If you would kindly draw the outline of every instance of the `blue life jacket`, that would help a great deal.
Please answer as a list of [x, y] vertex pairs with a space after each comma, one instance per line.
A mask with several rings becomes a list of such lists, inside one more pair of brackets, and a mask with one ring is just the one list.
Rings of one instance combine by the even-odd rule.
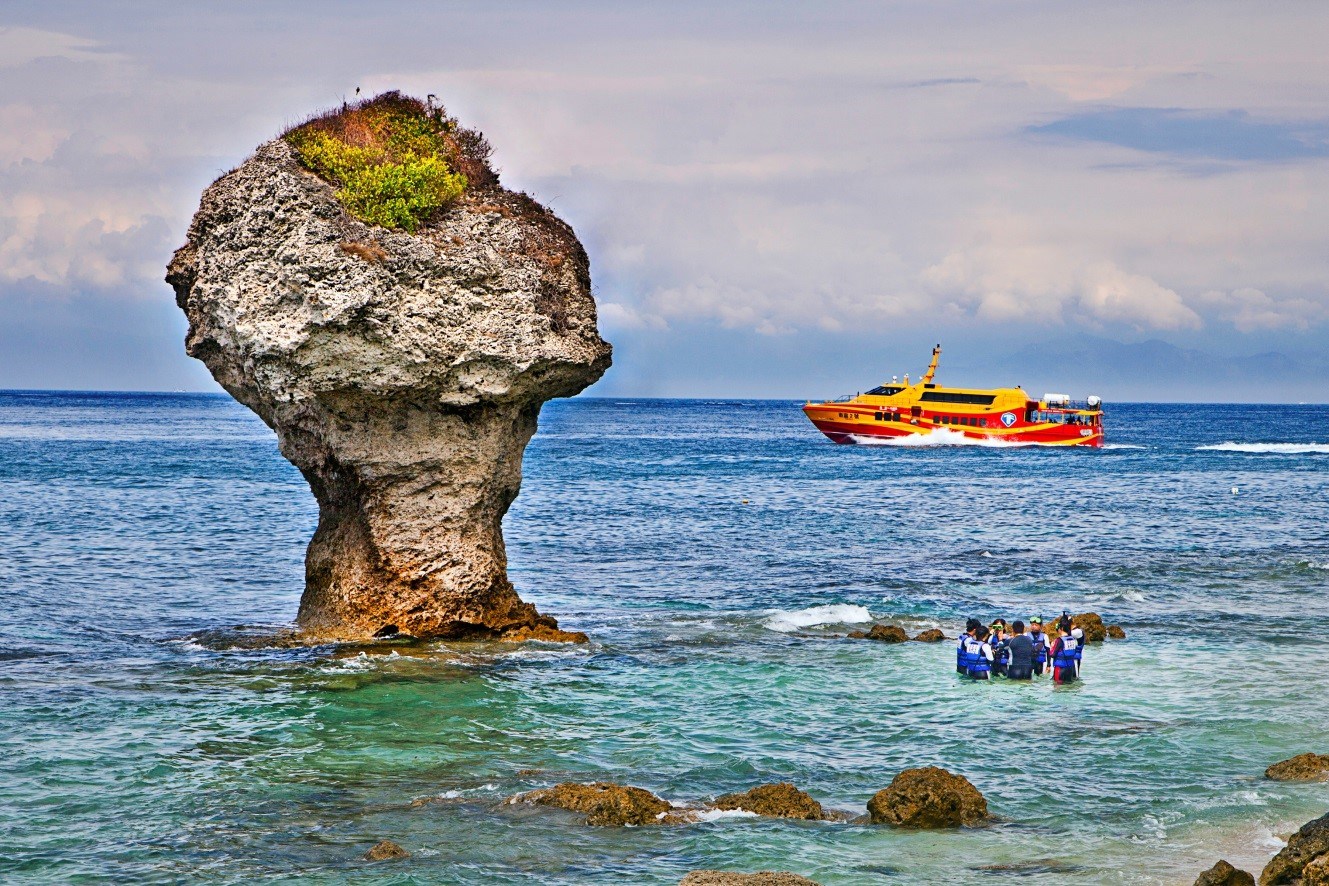
[[962, 673], [966, 673], [968, 668], [968, 660], [965, 645], [970, 638], [967, 634], [962, 634], [959, 639], [957, 647], [957, 672]]
[[1077, 669], [1082, 660], [1082, 656], [1085, 644], [1083, 636], [1078, 641], [1076, 639], [1075, 660], [1077, 664]]
[[1055, 667], [1066, 669], [1074, 668], [1079, 660], [1079, 644], [1077, 640], [1071, 637], [1061, 638], [1061, 644], [1054, 657], [1053, 663]]
[[970, 677], [981, 678], [986, 677], [991, 673], [992, 663], [982, 652], [984, 643], [969, 637], [964, 644], [964, 648], [967, 661], [967, 673]]
[[1034, 645], [1034, 660], [1036, 664], [1045, 664], [1047, 660], [1047, 642], [1045, 633], [1038, 631], [1032, 631], [1028, 634]]

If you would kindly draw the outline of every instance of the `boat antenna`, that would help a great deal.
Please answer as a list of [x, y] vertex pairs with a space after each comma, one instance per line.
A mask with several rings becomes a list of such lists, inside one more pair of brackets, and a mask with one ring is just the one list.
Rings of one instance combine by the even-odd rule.
[[922, 384], [932, 384], [938, 365], [939, 358], [941, 351], [941, 347], [939, 343], [933, 348], [930, 365], [922, 379]]

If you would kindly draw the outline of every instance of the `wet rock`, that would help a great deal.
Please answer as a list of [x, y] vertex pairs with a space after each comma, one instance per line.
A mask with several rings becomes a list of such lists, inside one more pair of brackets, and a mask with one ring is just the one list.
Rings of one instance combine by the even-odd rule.
[[981, 793], [965, 778], [938, 767], [933, 766], [902, 771], [895, 777], [890, 786], [874, 795], [867, 805], [872, 823], [914, 828], [949, 828], [981, 824], [988, 819], [987, 802]]
[[539, 616], [541, 623], [531, 626], [523, 626], [506, 631], [501, 635], [500, 639], [511, 642], [521, 642], [531, 640], [548, 642], [586, 643], [590, 640], [584, 632], [576, 631], [567, 631], [559, 629], [553, 619], [547, 616]]
[[1123, 628], [1118, 625], [1108, 625], [1106, 629], [1106, 634], [1108, 638], [1115, 639], [1126, 639], [1126, 634]]
[[752, 873], [744, 873], [710, 870], [698, 870], [690, 873], [680, 882], [679, 886], [821, 886], [816, 881], [788, 872], [765, 871]]
[[890, 643], [908, 642], [909, 638], [906, 632], [899, 626], [875, 624], [867, 634], [867, 639]]
[[912, 639], [919, 642], [940, 642], [948, 639], [942, 630], [934, 628], [923, 631]]
[[[1106, 639], [1108, 635], [1108, 630], [1098, 613], [1088, 612], [1072, 616], [1072, 625], [1083, 630], [1086, 641], [1093, 642], [1100, 642]], [[1055, 622], [1053, 628], [1055, 632]]]
[[521, 794], [511, 798], [509, 802], [524, 802], [561, 808], [586, 814], [586, 824], [598, 826], [639, 826], [659, 823], [672, 808], [668, 802], [643, 789], [609, 783], [580, 784], [576, 783], [563, 783], [553, 787]]
[[364, 640], [390, 633], [420, 638], [521, 637], [572, 639], [520, 598], [507, 577], [501, 522], [520, 487], [522, 456], [545, 400], [576, 394], [601, 376], [610, 363], [610, 346], [599, 337], [587, 256], [571, 228], [533, 200], [500, 187], [493, 175], [474, 174], [468, 193], [415, 234], [375, 227], [348, 214], [332, 185], [300, 167], [291, 146], [277, 138], [209, 186], [166, 276], [190, 324], [185, 346], [227, 391], [275, 430], [281, 453], [300, 469], [319, 503], [319, 523], [307, 550], [305, 586], [297, 621], [307, 640]]
[[1258, 880], [1259, 886], [1276, 886], [1301, 883], [1306, 874], [1306, 869], [1314, 863], [1318, 866], [1310, 871], [1310, 876], [1320, 876], [1326, 863], [1322, 859], [1329, 855], [1329, 813], [1304, 825], [1290, 837], [1287, 845], [1266, 865]]
[[713, 807], [722, 810], [735, 810], [740, 809], [765, 816], [813, 820], [821, 820], [826, 816], [820, 803], [790, 783], [776, 783], [758, 786], [746, 792], [723, 795], [714, 801]]
[[1245, 871], [1237, 869], [1225, 860], [1220, 860], [1217, 864], [1200, 875], [1195, 882], [1194, 886], [1255, 886], [1255, 879], [1253, 875]]
[[1264, 771], [1265, 778], [1280, 781], [1320, 781], [1329, 780], [1329, 756], [1312, 753], [1304, 753], [1271, 765]]
[[846, 636], [851, 639], [864, 639], [868, 637], [868, 633], [861, 630], [851, 630]]
[[403, 859], [411, 857], [410, 853], [394, 842], [389, 840], [382, 840], [365, 853], [364, 858], [370, 861], [379, 861], [399, 859]]

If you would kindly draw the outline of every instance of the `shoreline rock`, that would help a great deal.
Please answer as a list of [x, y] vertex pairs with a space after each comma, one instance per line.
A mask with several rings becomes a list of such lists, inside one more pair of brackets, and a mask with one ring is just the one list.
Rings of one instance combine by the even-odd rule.
[[786, 871], [763, 871], [751, 873], [745, 873], [711, 870], [697, 870], [689, 873], [680, 882], [679, 886], [821, 886], [815, 881]]
[[889, 643], [898, 643], [905, 642], [910, 639], [903, 629], [895, 625], [874, 624], [867, 634], [866, 639]]
[[1264, 773], [1265, 778], [1277, 781], [1322, 781], [1329, 780], [1329, 755], [1310, 753], [1303, 753], [1269, 766]]
[[790, 783], [782, 782], [757, 786], [744, 793], [733, 793], [720, 796], [711, 804], [712, 808], [722, 810], [743, 810], [764, 816], [810, 820], [826, 820], [826, 812], [820, 803]]
[[529, 803], [560, 808], [586, 814], [586, 825], [612, 827], [649, 825], [661, 823], [674, 808], [670, 803], [644, 789], [603, 782], [584, 784], [566, 782], [547, 788], [516, 795], [508, 800], [509, 803]]
[[368, 225], [346, 212], [333, 186], [300, 166], [288, 142], [276, 138], [206, 189], [183, 246], [173, 255], [166, 277], [190, 323], [185, 350], [205, 364], [219, 384], [276, 431], [280, 452], [303, 473], [319, 504], [319, 522], [307, 551], [305, 588], [296, 620], [307, 642], [385, 637], [581, 640], [521, 599], [508, 579], [501, 521], [520, 488], [522, 456], [545, 400], [574, 395], [599, 378], [610, 364], [611, 347], [599, 337], [587, 255], [571, 228], [546, 208], [477, 174], [466, 194], [416, 234]]
[[948, 639], [945, 633], [941, 629], [934, 628], [925, 630], [913, 637], [913, 641], [926, 643], [941, 642]]
[[411, 858], [411, 854], [393, 841], [389, 840], [382, 840], [364, 854], [364, 859], [370, 861], [379, 861]]
[[1255, 879], [1253, 875], [1247, 872], [1236, 868], [1224, 860], [1220, 860], [1211, 868], [1200, 875], [1195, 882], [1193, 886], [1255, 886]]
[[978, 789], [964, 777], [935, 766], [903, 770], [895, 777], [890, 786], [874, 795], [867, 805], [870, 821], [875, 824], [885, 824], [897, 827], [926, 829], [970, 826], [985, 823], [989, 817], [987, 801]]
[[1321, 886], [1329, 882], [1329, 813], [1307, 823], [1289, 838], [1287, 845], [1265, 866], [1258, 880], [1259, 886], [1278, 886], [1300, 883], [1304, 886]]

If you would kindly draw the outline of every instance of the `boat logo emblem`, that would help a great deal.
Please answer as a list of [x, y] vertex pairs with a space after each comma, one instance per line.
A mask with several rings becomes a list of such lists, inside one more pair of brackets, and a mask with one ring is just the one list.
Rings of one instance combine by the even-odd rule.
[[1000, 416], [1000, 420], [1005, 427], [1010, 428], [1016, 421], [1016, 417], [1014, 413], [1010, 412], [1006, 412]]

